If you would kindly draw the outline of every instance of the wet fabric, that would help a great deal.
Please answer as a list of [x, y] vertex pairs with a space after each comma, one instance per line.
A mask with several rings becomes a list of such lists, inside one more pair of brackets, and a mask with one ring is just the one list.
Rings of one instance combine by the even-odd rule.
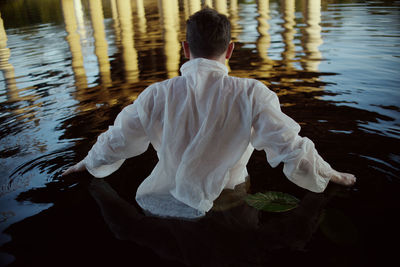
[[317, 152], [312, 141], [307, 138], [299, 136], [300, 127], [296, 122], [281, 111], [277, 95], [257, 80], [229, 76], [227, 68], [217, 61], [198, 58], [186, 62], [181, 68], [182, 75], [150, 86], [143, 91], [135, 102], [122, 110], [108, 130], [99, 136], [97, 141], [84, 160], [85, 166], [92, 175], [99, 178], [109, 175], [120, 167], [125, 159], [143, 153], [151, 142], [157, 153], [159, 161], [150, 175], [142, 183], [137, 190], [136, 199], [139, 205], [149, 213], [160, 216], [186, 218], [190, 219], [201, 217], [212, 208], [214, 200], [219, 196], [223, 189], [232, 189], [237, 185], [244, 182], [247, 175], [246, 165], [254, 149], [265, 150], [269, 164], [274, 168], [283, 161], [284, 165], [284, 173], [288, 179], [299, 186], [314, 192], [322, 192], [328, 183], [333, 171], [329, 164], [323, 160]]

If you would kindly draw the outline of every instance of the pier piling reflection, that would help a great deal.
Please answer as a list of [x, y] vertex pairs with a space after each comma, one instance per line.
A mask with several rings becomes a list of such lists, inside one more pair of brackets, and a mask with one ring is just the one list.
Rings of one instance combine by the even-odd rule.
[[284, 22], [283, 26], [284, 30], [282, 33], [282, 37], [285, 48], [282, 54], [282, 59], [285, 63], [288, 69], [292, 69], [293, 65], [292, 61], [296, 55], [294, 40], [294, 36], [296, 32], [294, 28], [295, 24], [295, 0], [281, 0], [281, 6]]
[[[80, 36], [78, 33], [78, 26], [77, 22], [78, 20], [75, 11], [79, 9], [79, 5], [76, 4], [79, 3], [79, 0], [63, 0], [61, 1], [64, 18], [65, 24], [65, 28], [68, 34], [66, 38], [68, 42], [71, 53], [72, 59], [72, 67], [75, 77], [75, 81], [78, 93], [87, 87], [87, 83], [86, 74], [84, 66], [84, 62], [82, 52]], [[79, 25], [82, 27], [82, 24]]]
[[268, 55], [268, 50], [270, 46], [271, 39], [270, 37], [269, 30], [270, 26], [268, 22], [270, 18], [269, 13], [269, 0], [266, 1], [258, 1], [257, 6], [258, 4], [258, 18], [257, 16], [258, 25], [257, 29], [259, 33], [259, 36], [257, 40], [256, 45], [259, 56], [261, 59], [260, 66], [259, 68], [260, 72], [264, 72], [267, 78], [268, 71], [272, 69], [273, 65], [272, 61]]
[[304, 0], [305, 6], [303, 12], [306, 26], [303, 30], [302, 41], [305, 56], [302, 61], [302, 65], [305, 71], [318, 71], [318, 66], [322, 58], [321, 52], [320, 52], [318, 47], [323, 43], [321, 36], [321, 26], [319, 25], [321, 20], [321, 0]]
[[132, 12], [130, 1], [120, 0], [116, 0], [117, 12], [118, 13], [119, 25], [121, 32], [121, 43], [123, 51], [123, 57], [125, 73], [125, 78], [128, 83], [138, 82], [139, 78], [139, 70], [138, 65], [137, 52], [135, 48], [133, 27]]
[[93, 33], [95, 41], [95, 52], [98, 62], [99, 71], [101, 80], [101, 84], [106, 87], [110, 87], [112, 83], [111, 76], [111, 72], [109, 60], [108, 55], [108, 46], [105, 33], [103, 12], [101, 0], [89, 0], [90, 13], [93, 30]]
[[0, 12], [0, 70], [2, 71], [6, 84], [7, 92], [7, 96], [9, 101], [14, 101], [18, 100], [18, 95], [16, 82], [15, 77], [15, 72], [14, 68], [10, 62], [9, 64], [10, 54], [11, 56], [10, 50], [7, 46], [7, 35], [4, 28], [4, 24]]
[[163, 30], [164, 42], [164, 51], [166, 58], [166, 70], [168, 78], [172, 78], [178, 75], [179, 66], [180, 60], [180, 51], [181, 47], [178, 38], [178, 29], [179, 21], [178, 8], [179, 8], [177, 0], [158, 0], [158, 4], [160, 12], [160, 22], [162, 26]]

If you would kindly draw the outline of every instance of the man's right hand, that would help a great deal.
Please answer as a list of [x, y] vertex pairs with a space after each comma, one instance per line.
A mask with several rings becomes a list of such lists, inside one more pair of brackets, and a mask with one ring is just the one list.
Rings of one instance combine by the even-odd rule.
[[352, 174], [339, 172], [335, 171], [334, 175], [332, 176], [330, 181], [331, 181], [338, 184], [346, 186], [350, 186], [354, 185], [356, 181], [356, 177]]

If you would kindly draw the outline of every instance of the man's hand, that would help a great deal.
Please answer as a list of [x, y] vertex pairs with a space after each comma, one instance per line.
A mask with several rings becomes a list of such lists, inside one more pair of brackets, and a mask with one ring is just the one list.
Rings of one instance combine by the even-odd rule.
[[330, 181], [331, 181], [338, 184], [346, 186], [353, 186], [356, 181], [356, 177], [352, 174], [339, 172], [335, 171], [334, 175], [332, 176]]
[[84, 171], [86, 170], [86, 168], [83, 162], [84, 161], [80, 161], [80, 162], [76, 164], [73, 166], [72, 166], [62, 173], [62, 176], [64, 176], [68, 175], [72, 173]]

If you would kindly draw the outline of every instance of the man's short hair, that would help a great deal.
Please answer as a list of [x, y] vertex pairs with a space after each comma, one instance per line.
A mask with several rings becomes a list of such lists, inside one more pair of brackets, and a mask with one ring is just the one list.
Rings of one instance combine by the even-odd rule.
[[219, 56], [225, 52], [231, 40], [231, 26], [230, 22], [226, 16], [217, 12], [216, 10], [206, 7], [190, 16], [187, 22], [186, 40], [187, 40], [191, 52], [194, 57], [199, 57], [210, 58]]

